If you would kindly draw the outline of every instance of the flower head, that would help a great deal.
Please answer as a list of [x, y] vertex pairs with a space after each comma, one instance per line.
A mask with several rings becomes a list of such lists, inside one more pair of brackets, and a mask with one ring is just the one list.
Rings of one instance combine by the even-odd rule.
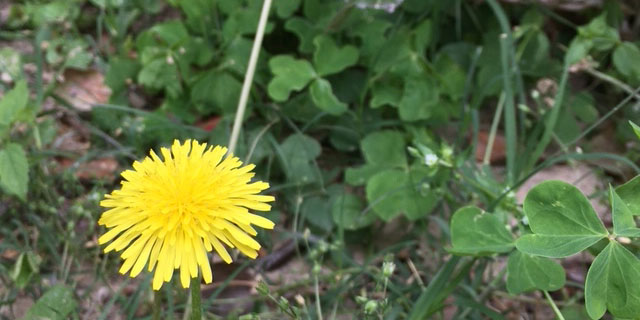
[[153, 289], [158, 290], [164, 282], [170, 282], [175, 269], [180, 269], [180, 278], [183, 288], [189, 288], [190, 278], [197, 277], [200, 269], [206, 283], [212, 282], [212, 274], [207, 253], [214, 249], [225, 262], [230, 264], [232, 260], [224, 245], [234, 248], [251, 258], [256, 258], [260, 244], [252, 238], [258, 233], [251, 225], [269, 229], [274, 228], [274, 223], [263, 217], [250, 213], [249, 209], [260, 211], [269, 211], [271, 206], [265, 202], [274, 201], [274, 197], [258, 194], [269, 187], [268, 183], [260, 181], [250, 183], [254, 165], [243, 166], [239, 159], [231, 156], [225, 157], [227, 149], [219, 146], [213, 147], [189, 139], [183, 144], [176, 140], [170, 149], [161, 148], [162, 159], [152, 150], [149, 157], [133, 163], [133, 170], [127, 170], [122, 173], [123, 180], [121, 189], [108, 194], [100, 205], [110, 209], [102, 214], [98, 222], [109, 230], [98, 239], [100, 244], [111, 242], [103, 251], [122, 251], [121, 257], [124, 261], [119, 271], [124, 274], [130, 271], [131, 278], [137, 276], [147, 264], [150, 272], [154, 270]]

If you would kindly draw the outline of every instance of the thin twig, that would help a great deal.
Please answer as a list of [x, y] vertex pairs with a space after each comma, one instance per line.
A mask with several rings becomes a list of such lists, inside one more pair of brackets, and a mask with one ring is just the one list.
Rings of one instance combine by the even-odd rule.
[[543, 292], [546, 298], [554, 312], [558, 320], [565, 320], [565, 319], [555, 303], [549, 294], [546, 290], [543, 290]]
[[261, 46], [264, 35], [272, 0], [265, 0], [263, 6], [255, 37], [246, 73], [235, 117], [229, 144], [229, 154], [233, 154], [236, 148], [237, 142], [249, 95]]
[[425, 289], [425, 285], [419, 273], [412, 260], [410, 259], [411, 258], [407, 259], [407, 264], [413, 275], [413, 276], [416, 280], [420, 286], [423, 290]]

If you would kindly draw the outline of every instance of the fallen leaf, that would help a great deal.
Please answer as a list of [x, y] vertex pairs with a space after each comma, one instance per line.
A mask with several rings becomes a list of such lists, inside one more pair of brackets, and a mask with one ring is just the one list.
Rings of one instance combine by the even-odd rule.
[[18, 256], [19, 252], [13, 249], [5, 249], [0, 255], [0, 257], [5, 258], [3, 259], [13, 260]]
[[103, 75], [99, 72], [95, 70], [81, 71], [69, 69], [65, 71], [63, 76], [64, 82], [56, 89], [56, 93], [72, 105], [76, 109], [80, 111], [90, 111], [93, 105], [105, 103], [109, 100], [111, 93], [111, 89], [105, 84]]
[[62, 151], [64, 151], [82, 155], [86, 153], [90, 146], [90, 142], [88, 141], [88, 137], [83, 131], [73, 127], [62, 124], [58, 124], [58, 135], [54, 140], [52, 144], [52, 148]]
[[115, 159], [111, 158], [102, 158], [80, 163], [75, 173], [76, 177], [87, 180], [90, 179], [104, 179], [113, 180], [115, 177], [115, 173], [118, 168], [118, 163]]

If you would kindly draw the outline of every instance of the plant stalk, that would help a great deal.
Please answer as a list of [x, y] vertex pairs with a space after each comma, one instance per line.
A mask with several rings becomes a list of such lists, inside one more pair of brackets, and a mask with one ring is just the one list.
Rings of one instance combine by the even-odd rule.
[[543, 290], [543, 292], [546, 298], [554, 312], [558, 320], [565, 320], [565, 319], [555, 303], [549, 294], [546, 290]]
[[229, 154], [233, 154], [236, 148], [239, 135], [251, 87], [253, 80], [261, 46], [264, 35], [272, 0], [265, 0], [262, 9], [252, 49], [239, 100], [229, 143]]
[[162, 305], [161, 298], [161, 291], [157, 290], [153, 290], [154, 295], [153, 300], [152, 319], [155, 320], [160, 320], [161, 318], [161, 309]]
[[505, 99], [504, 93], [502, 93], [499, 98], [496, 112], [493, 119], [484, 153], [483, 164], [489, 167], [490, 163], [490, 160], [495, 139], [503, 108]]
[[191, 286], [190, 284], [191, 290], [191, 320], [202, 320], [201, 293], [201, 286], [200, 284], [201, 280], [199, 276], [191, 279]]

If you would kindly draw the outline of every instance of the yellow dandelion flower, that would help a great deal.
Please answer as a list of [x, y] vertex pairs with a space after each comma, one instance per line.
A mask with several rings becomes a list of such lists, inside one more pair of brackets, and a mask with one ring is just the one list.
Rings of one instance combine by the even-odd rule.
[[251, 183], [253, 165], [242, 166], [242, 162], [236, 157], [225, 157], [227, 149], [219, 146], [213, 147], [190, 140], [182, 144], [176, 140], [170, 149], [161, 148], [162, 159], [152, 151], [142, 162], [134, 161], [132, 170], [127, 170], [122, 173], [123, 180], [121, 189], [108, 194], [100, 205], [110, 209], [102, 214], [98, 222], [109, 230], [98, 239], [99, 245], [111, 242], [103, 252], [122, 251], [121, 258], [125, 261], [118, 272], [124, 274], [130, 271], [130, 276], [135, 277], [148, 265], [149, 273], [155, 268], [153, 279], [153, 289], [158, 291], [164, 282], [170, 282], [175, 269], [180, 269], [180, 278], [183, 288], [189, 288], [190, 278], [197, 277], [200, 269], [205, 282], [210, 283], [213, 278], [207, 253], [214, 249], [225, 262], [231, 263], [232, 259], [224, 245], [234, 248], [251, 258], [256, 258], [260, 244], [252, 238], [258, 233], [251, 225], [269, 229], [274, 228], [274, 223], [266, 218], [250, 213], [249, 209], [260, 211], [269, 211], [271, 206], [265, 202], [274, 201], [274, 197], [258, 194], [269, 187], [268, 183], [260, 181]]

